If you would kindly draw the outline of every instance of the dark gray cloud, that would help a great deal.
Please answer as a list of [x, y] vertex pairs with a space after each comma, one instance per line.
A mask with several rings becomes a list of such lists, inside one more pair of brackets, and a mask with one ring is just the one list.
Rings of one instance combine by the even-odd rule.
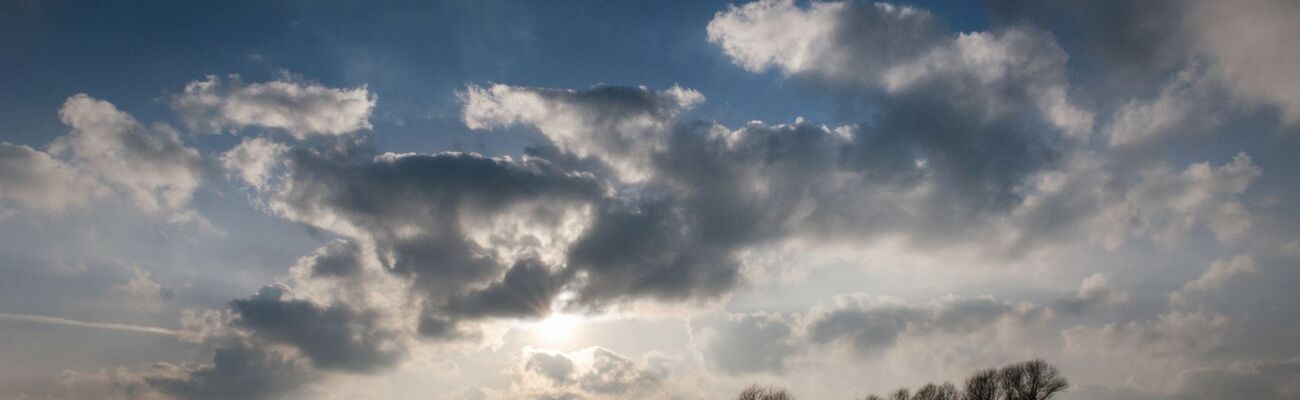
[[365, 262], [365, 255], [357, 242], [344, 239], [339, 239], [330, 242], [316, 253], [305, 260], [309, 269], [314, 276], [325, 277], [347, 277], [360, 273]]
[[532, 258], [519, 261], [506, 272], [501, 280], [482, 289], [451, 299], [448, 304], [449, 314], [472, 318], [490, 317], [509, 318], [524, 317], [522, 318], [545, 316], [551, 312], [552, 301], [558, 294], [566, 280], [564, 276], [554, 274], [549, 267]]
[[[518, 161], [507, 158], [494, 159], [471, 154], [447, 153], [432, 155], [373, 154], [352, 142], [337, 142], [337, 148], [305, 147], [283, 150], [284, 168], [276, 171], [258, 193], [266, 197], [271, 210], [287, 218], [349, 237], [348, 242], [373, 247], [377, 263], [392, 275], [415, 281], [415, 291], [409, 295], [427, 305], [420, 331], [430, 335], [457, 335], [456, 318], [523, 317], [549, 314], [551, 299], [571, 276], [559, 274], [556, 266], [544, 265], [534, 258], [551, 239], [529, 235], [505, 239], [491, 232], [494, 218], [519, 218], [553, 228], [566, 222], [572, 211], [600, 198], [600, 187], [589, 174], [563, 170], [544, 160], [529, 157]], [[247, 165], [258, 168], [258, 157], [273, 157], [280, 152], [248, 152]], [[359, 255], [353, 250], [337, 254], [343, 266], [353, 265]], [[328, 249], [316, 259], [315, 270], [320, 271], [321, 261], [333, 263], [333, 251]], [[509, 254], [497, 252], [502, 246], [518, 250]]]
[[275, 399], [288, 395], [301, 388], [301, 385], [317, 378], [317, 373], [301, 365], [300, 360], [286, 353], [248, 344], [240, 344], [217, 349], [211, 364], [189, 369], [172, 366], [164, 366], [165, 370], [160, 372], [149, 372], [142, 374], [142, 380], [148, 387], [128, 386], [130, 392], [140, 395], [150, 394], [150, 389], [181, 399], [211, 400], [260, 399]]
[[235, 315], [234, 325], [248, 329], [255, 337], [271, 342], [296, 347], [316, 368], [364, 372], [393, 365], [400, 358], [403, 350], [397, 342], [395, 333], [384, 330], [379, 324], [380, 316], [372, 312], [358, 311], [341, 304], [323, 306], [304, 300], [287, 298], [286, 287], [267, 286], [250, 298], [231, 301], [231, 309]]
[[1190, 50], [1187, 31], [1183, 19], [1187, 13], [1186, 2], [1162, 0], [1142, 1], [1109, 0], [1097, 1], [1062, 1], [1049, 5], [1039, 2], [1023, 0], [985, 0], [993, 25], [1006, 27], [1030, 25], [1050, 28], [1059, 35], [1068, 37], [1079, 42], [1074, 56], [1099, 64], [1100, 68], [1088, 69], [1100, 73], [1107, 78], [1097, 82], [1106, 89], [1131, 93], [1135, 85], [1145, 85], [1148, 90], [1153, 82], [1158, 82], [1169, 72], [1180, 67], [1185, 62]]

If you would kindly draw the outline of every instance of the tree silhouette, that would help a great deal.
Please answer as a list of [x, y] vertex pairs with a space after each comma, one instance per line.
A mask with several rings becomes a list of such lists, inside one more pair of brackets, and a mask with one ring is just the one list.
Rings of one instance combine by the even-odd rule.
[[1057, 368], [1040, 359], [1029, 361], [1004, 367], [999, 373], [999, 378], [1004, 400], [1046, 400], [1068, 388], [1068, 383], [1065, 378], [1061, 376]]
[[1000, 393], [1000, 382], [998, 369], [985, 369], [977, 372], [968, 378], [965, 385], [965, 392], [962, 398], [964, 400], [997, 400]]
[[736, 398], [736, 400], [793, 400], [796, 398], [785, 389], [771, 386], [767, 387], [763, 387], [756, 385], [751, 385], [743, 390]]
[[1048, 400], [1068, 389], [1068, 383], [1057, 368], [1040, 359], [1008, 365], [1000, 369], [985, 369], [976, 372], [966, 379], [964, 389], [960, 390], [951, 383], [936, 384], [930, 383], [922, 386], [913, 393], [906, 388], [897, 389], [885, 398], [872, 394], [862, 400]]
[[[948, 382], [938, 385], [931, 383], [922, 386], [914, 393], [907, 388], [900, 388], [883, 398], [874, 394], [867, 396], [861, 400], [1049, 400], [1068, 389], [1069, 384], [1056, 367], [1039, 358], [1034, 360], [1013, 364], [997, 369], [984, 369], [976, 372], [966, 379], [964, 388], [960, 390], [953, 384]], [[766, 387], [751, 385], [743, 390], [735, 400], [793, 400], [794, 396], [785, 389], [771, 386]]]

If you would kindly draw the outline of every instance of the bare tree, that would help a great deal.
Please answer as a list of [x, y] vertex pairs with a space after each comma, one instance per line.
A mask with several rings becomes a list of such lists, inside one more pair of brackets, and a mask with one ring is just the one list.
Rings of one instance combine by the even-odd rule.
[[796, 398], [783, 388], [774, 387], [774, 386], [763, 387], [756, 385], [751, 385], [743, 390], [736, 398], [736, 400], [793, 400]]
[[999, 379], [1003, 400], [1047, 400], [1068, 388], [1068, 382], [1059, 372], [1057, 368], [1040, 359], [1006, 366], [999, 371]]
[[950, 382], [939, 385], [931, 383], [920, 387], [914, 394], [906, 388], [898, 389], [884, 398], [871, 394], [862, 400], [1048, 400], [1059, 394], [1068, 388], [1068, 383], [1056, 368], [1042, 360], [1034, 360], [1006, 366], [1000, 369], [985, 369], [976, 372], [966, 380], [964, 390], [960, 390]]
[[997, 400], [1000, 396], [1000, 387], [999, 372], [995, 369], [985, 369], [976, 372], [966, 380], [965, 389], [963, 400]]
[[910, 400], [910, 391], [906, 388], [901, 388], [891, 394], [888, 400]]
[[911, 398], [911, 400], [960, 400], [960, 395], [955, 386], [951, 383], [946, 382], [942, 385], [936, 385], [932, 383], [927, 384], [918, 389], [916, 393]]

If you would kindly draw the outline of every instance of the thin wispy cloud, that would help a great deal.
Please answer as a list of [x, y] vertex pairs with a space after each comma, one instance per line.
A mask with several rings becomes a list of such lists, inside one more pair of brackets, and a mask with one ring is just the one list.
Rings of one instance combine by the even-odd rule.
[[112, 323], [82, 321], [49, 316], [24, 314], [0, 313], [0, 320], [16, 321], [58, 325], [83, 328], [109, 330], [140, 333], [174, 336], [180, 335], [180, 331], [157, 327]]

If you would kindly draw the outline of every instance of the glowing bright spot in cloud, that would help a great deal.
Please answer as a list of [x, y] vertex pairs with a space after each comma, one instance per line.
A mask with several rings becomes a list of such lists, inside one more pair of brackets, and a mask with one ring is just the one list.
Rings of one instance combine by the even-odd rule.
[[582, 323], [581, 319], [578, 315], [556, 313], [549, 316], [545, 319], [534, 324], [531, 329], [538, 339], [547, 344], [562, 344], [570, 341]]

